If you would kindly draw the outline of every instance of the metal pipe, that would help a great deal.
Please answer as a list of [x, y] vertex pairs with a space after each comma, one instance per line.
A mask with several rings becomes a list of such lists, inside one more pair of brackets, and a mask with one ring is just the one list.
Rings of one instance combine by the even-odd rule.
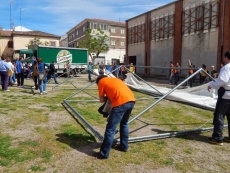
[[[143, 81], [141, 82], [143, 82], [155, 90], [161, 95], [163, 95], [161, 92], [151, 85], [144, 80], [140, 77], [134, 73], [132, 73], [133, 75], [141, 80]], [[126, 66], [125, 68], [127, 69]], [[129, 69], [128, 70], [129, 72]]]
[[91, 83], [85, 87], [81, 89], [77, 92], [71, 95], [64, 100], [66, 100], [70, 98], [84, 90], [88, 88], [94, 84], [96, 83], [94, 82], [92, 83]]
[[[167, 138], [180, 136], [190, 133], [198, 133], [202, 132], [209, 131], [213, 130], [213, 127], [209, 127], [207, 128], [202, 128], [191, 130], [181, 131], [168, 133], [164, 133], [152, 135], [147, 136], [133, 137], [129, 138], [129, 142], [140, 142], [150, 140], [158, 139], [162, 139]], [[120, 139], [114, 139], [114, 143], [116, 143], [120, 142]], [[228, 126], [229, 125], [224, 125], [224, 128], [227, 128]]]
[[199, 70], [194, 73], [186, 79], [183, 81], [178, 85], [171, 90], [161, 97], [155, 102], [141, 112], [136, 116], [129, 121], [128, 123], [130, 123], [140, 116], [144, 113], [150, 109], [158, 103], [165, 98], [170, 94], [176, 90], [178, 88], [189, 80], [201, 71], [203, 70], [204, 71], [201, 67]]
[[71, 107], [67, 101], [67, 100], [64, 99], [63, 101], [71, 110], [72, 111], [74, 112], [74, 115], [78, 117], [91, 131], [101, 142], [103, 140], [103, 136], [97, 131], [83, 118], [75, 109]]

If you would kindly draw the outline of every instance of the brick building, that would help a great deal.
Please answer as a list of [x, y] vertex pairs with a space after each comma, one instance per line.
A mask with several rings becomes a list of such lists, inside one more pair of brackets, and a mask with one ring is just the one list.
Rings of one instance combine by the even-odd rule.
[[[230, 0], [177, 0], [156, 9], [154, 9], [145, 13], [134, 17], [126, 21], [126, 57], [125, 61], [128, 63], [133, 63], [139, 66], [153, 66], [168, 67], [171, 60], [175, 64], [178, 62], [183, 67], [188, 67], [188, 58], [197, 67], [201, 67], [202, 63], [206, 65], [208, 69], [212, 65], [216, 66], [218, 71], [224, 53], [230, 49]], [[167, 74], [168, 70], [157, 69], [137, 68], [137, 73], [149, 75], [163, 73]], [[187, 73], [187, 70], [182, 72]]]
[[92, 30], [92, 35], [93, 35], [97, 32], [97, 28], [99, 28], [103, 30], [105, 34], [107, 34], [109, 41], [108, 43], [110, 48], [108, 52], [100, 53], [98, 58], [96, 58], [94, 63], [100, 62], [99, 63], [103, 62], [105, 64], [111, 64], [118, 61], [122, 62], [124, 61], [125, 51], [125, 23], [123, 22], [119, 22], [107, 20], [99, 19], [91, 19], [87, 18], [78, 24], [67, 32], [68, 38], [68, 46], [71, 47], [78, 47], [79, 41], [83, 39], [84, 39], [84, 32], [87, 28], [91, 28]]

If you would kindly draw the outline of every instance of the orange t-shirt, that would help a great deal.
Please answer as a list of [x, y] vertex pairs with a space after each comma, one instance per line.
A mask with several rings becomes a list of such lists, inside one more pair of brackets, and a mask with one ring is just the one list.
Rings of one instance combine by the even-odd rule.
[[106, 95], [111, 102], [112, 103], [112, 107], [116, 107], [121, 105], [130, 101], [135, 101], [135, 99], [134, 95], [127, 85], [121, 80], [116, 78], [104, 77], [106, 78], [103, 78], [99, 81], [98, 86], [99, 97], [102, 97]]

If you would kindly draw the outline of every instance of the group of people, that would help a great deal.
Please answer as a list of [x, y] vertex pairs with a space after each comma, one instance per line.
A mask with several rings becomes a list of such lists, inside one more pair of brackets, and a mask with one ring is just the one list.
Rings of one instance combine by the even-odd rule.
[[2, 57], [0, 61], [0, 71], [2, 90], [5, 91], [9, 91], [8, 86], [12, 86], [13, 84], [17, 84], [18, 87], [24, 87], [24, 80], [25, 76], [27, 78], [32, 77], [34, 82], [34, 86], [35, 90], [39, 90], [41, 95], [46, 93], [46, 87], [47, 81], [51, 78], [53, 78], [56, 84], [58, 84], [55, 73], [56, 71], [55, 66], [55, 62], [53, 62], [49, 65], [46, 64], [42, 62], [42, 58], [38, 58], [32, 57], [32, 62], [30, 63], [24, 63], [24, 57], [20, 57], [15, 61], [11, 62], [11, 58], [9, 57], [4, 58]]
[[57, 84], [58, 84], [56, 77], [56, 75], [55, 62], [53, 62], [49, 65], [43, 62], [41, 57], [36, 59], [34, 57], [32, 64], [32, 70], [31, 75], [33, 78], [35, 91], [39, 89], [41, 95], [45, 94], [47, 93], [46, 88], [47, 83], [49, 79], [53, 78], [56, 85]]
[[[116, 131], [116, 127], [120, 124], [120, 145], [116, 147], [120, 151], [126, 152], [128, 149], [128, 139], [129, 135], [128, 124], [128, 120], [134, 106], [135, 102], [135, 98], [131, 90], [127, 87], [123, 81], [117, 78], [111, 78], [106, 76], [102, 74], [98, 76], [96, 82], [98, 86], [99, 100], [102, 102], [106, 102], [108, 98], [111, 101], [112, 107], [108, 118], [103, 141], [100, 148], [100, 151], [93, 155], [99, 159], [107, 159], [109, 156], [110, 150], [113, 144], [114, 136]], [[216, 108], [214, 114], [213, 122], [214, 128], [212, 136], [208, 140], [211, 144], [223, 145], [223, 140], [230, 143], [230, 51], [225, 53], [223, 60], [225, 64], [220, 70], [219, 75], [212, 67], [211, 72], [211, 76], [215, 77], [215, 81], [210, 82], [210, 84], [207, 89], [209, 91], [213, 88], [218, 90], [218, 99], [216, 104]], [[228, 136], [224, 137], [223, 138], [224, 119], [226, 115], [229, 126], [228, 124]], [[178, 71], [169, 71], [175, 74]], [[175, 65], [179, 67], [179, 64]], [[173, 70], [174, 69], [172, 65]]]
[[[87, 67], [88, 77], [89, 81], [92, 81], [91, 75], [94, 73], [93, 70], [96, 69], [99, 75], [105, 75], [107, 70], [107, 73], [112, 73], [115, 77], [119, 77], [121, 79], [125, 79], [126, 77], [127, 72], [135, 73], [135, 66], [131, 62], [129, 66], [122, 64], [115, 63], [112, 65], [109, 64], [105, 65], [104, 65], [103, 61], [101, 64], [97, 63], [98, 64], [94, 65], [90, 62], [89, 62]], [[130, 70], [127, 70], [128, 69]]]
[[[212, 65], [210, 68], [210, 72], [207, 68], [205, 64], [202, 64], [201, 66], [204, 71], [201, 71], [199, 74], [199, 84], [201, 85], [205, 83], [207, 82], [205, 81], [211, 81], [212, 79], [207, 77], [207, 73], [209, 74], [214, 78], [216, 78], [218, 76], [218, 72], [215, 70], [215, 66]], [[174, 78], [174, 85], [178, 85], [178, 83], [180, 79], [181, 72], [179, 63], [176, 63], [175, 67], [172, 61], [170, 61], [169, 78], [169, 83], [170, 85], [173, 84], [173, 76]], [[189, 59], [188, 62], [188, 67], [189, 65], [188, 74], [189, 76], [193, 75], [196, 71], [197, 70], [194, 64], [193, 65]], [[196, 76], [193, 76], [188, 82], [188, 84], [191, 88], [195, 82]], [[223, 67], [223, 63], [222, 62], [220, 66]]]
[[174, 85], [178, 85], [178, 83], [180, 79], [180, 67], [179, 63], [176, 63], [175, 67], [172, 61], [170, 61], [169, 77], [169, 84], [171, 85], [173, 82], [172, 83], [173, 79], [173, 75], [175, 79], [174, 84]]

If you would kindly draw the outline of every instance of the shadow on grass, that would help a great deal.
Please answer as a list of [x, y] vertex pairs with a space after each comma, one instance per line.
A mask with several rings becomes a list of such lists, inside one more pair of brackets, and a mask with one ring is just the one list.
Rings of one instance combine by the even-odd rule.
[[66, 133], [55, 134], [58, 138], [56, 140], [63, 143], [68, 145], [72, 148], [78, 151], [93, 157], [93, 155], [95, 152], [94, 150], [99, 148], [101, 144], [96, 142], [95, 143], [95, 138], [91, 136], [80, 134], [72, 134], [70, 135]]
[[79, 125], [85, 130], [86, 134], [72, 134], [70, 135], [66, 133], [55, 134], [59, 138], [55, 139], [60, 142], [64, 143], [68, 145], [72, 148], [77, 150], [90, 156], [93, 156], [93, 153], [96, 153], [92, 150], [99, 148], [101, 144], [100, 142], [97, 142], [95, 137], [83, 126], [72, 112], [68, 109], [66, 105], [62, 103], [63, 106], [66, 110]]

